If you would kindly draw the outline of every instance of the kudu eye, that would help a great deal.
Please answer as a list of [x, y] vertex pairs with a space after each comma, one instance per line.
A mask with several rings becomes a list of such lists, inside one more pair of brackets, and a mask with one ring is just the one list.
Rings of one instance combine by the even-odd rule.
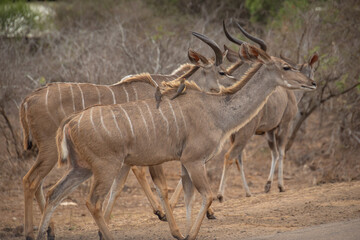
[[282, 68], [286, 71], [290, 70], [292, 68], [289, 66], [285, 66]]
[[222, 71], [219, 71], [218, 73], [223, 76], [227, 74], [226, 73]]

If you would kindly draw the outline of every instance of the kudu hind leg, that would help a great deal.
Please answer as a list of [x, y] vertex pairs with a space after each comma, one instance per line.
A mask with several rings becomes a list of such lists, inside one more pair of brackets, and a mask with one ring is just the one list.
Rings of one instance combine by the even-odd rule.
[[268, 143], [269, 147], [271, 150], [272, 159], [270, 171], [265, 188], [264, 188], [266, 193], [268, 193], [270, 191], [273, 180], [275, 169], [277, 162], [279, 158], [279, 154], [277, 149], [277, 143], [274, 131], [269, 131], [271, 132], [267, 132]]
[[121, 168], [120, 172], [115, 179], [111, 187], [109, 197], [105, 211], [104, 216], [106, 223], [108, 224], [110, 220], [112, 210], [113, 210], [114, 205], [115, 201], [119, 198], [124, 186], [129, 173], [131, 167], [128, 165], [123, 164], [122, 168]]
[[40, 225], [39, 226], [39, 231], [37, 239], [38, 240], [44, 239], [50, 219], [52, 214], [55, 209], [63, 199], [67, 196], [78, 186], [92, 175], [90, 170], [82, 168], [77, 167], [72, 169], [59, 181], [50, 189], [47, 195], [45, 206]]
[[149, 169], [152, 179], [154, 183], [155, 184], [161, 198], [166, 215], [170, 230], [173, 237], [177, 239], [184, 239], [183, 235], [181, 234], [179, 229], [174, 218], [171, 207], [170, 206], [168, 196], [168, 188], [166, 182], [165, 175], [163, 171], [163, 169], [161, 165], [156, 165], [158, 166], [150, 166]]
[[[107, 165], [106, 167], [100, 166], [95, 166], [97, 171], [96, 172], [96, 176], [94, 173], [94, 177], [88, 199], [86, 202], [87, 207], [94, 219], [101, 233], [99, 233], [100, 238], [110, 239], [114, 239], [110, 231], [109, 230], [104, 217], [102, 209], [104, 200], [106, 196], [109, 192], [112, 185], [114, 181], [114, 178], [119, 171], [116, 166]], [[101, 159], [100, 162], [104, 162]]]
[[33, 226], [33, 200], [35, 195], [41, 212], [43, 212], [45, 205], [45, 198], [42, 189], [42, 183], [44, 179], [56, 164], [57, 159], [56, 150], [51, 152], [51, 149], [45, 152], [41, 147], [40, 149], [35, 163], [28, 172], [23, 178], [24, 200], [25, 215], [24, 228], [24, 232], [26, 239], [34, 239]]

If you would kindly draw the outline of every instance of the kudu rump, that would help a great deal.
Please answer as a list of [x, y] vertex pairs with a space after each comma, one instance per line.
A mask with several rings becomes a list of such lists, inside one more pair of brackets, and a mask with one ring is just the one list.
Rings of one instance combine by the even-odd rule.
[[[57, 144], [60, 166], [66, 162], [70, 165], [69, 171], [48, 193], [44, 211], [39, 230], [38, 239], [43, 239], [52, 214], [59, 202], [81, 183], [93, 175], [94, 179], [91, 186], [91, 190], [86, 204], [102, 233], [106, 239], [113, 239], [112, 235], [106, 225], [102, 212], [102, 206], [104, 199], [123, 164], [129, 165], [148, 166], [159, 164], [172, 160], [179, 160], [182, 164], [182, 179], [187, 210], [187, 239], [195, 239], [199, 231], [202, 221], [213, 198], [208, 182], [205, 169], [205, 163], [220, 150], [225, 140], [249, 122], [261, 110], [271, 94], [280, 86], [291, 89], [315, 89], [315, 83], [281, 59], [272, 58], [265, 51], [244, 43], [240, 46], [240, 58], [254, 63], [250, 70], [238, 81], [233, 86], [226, 88], [221, 88], [219, 93], [202, 92], [194, 83], [184, 82], [187, 86], [187, 93], [178, 97], [172, 101], [168, 99], [175, 94], [175, 89], [164, 90], [160, 107], [156, 109], [156, 100], [150, 99], [130, 103], [91, 107], [64, 120], [57, 133]], [[162, 199], [172, 235], [178, 239], [184, 239], [176, 225], [168, 201], [166, 184], [163, 177], [163, 172], [150, 171], [154, 181], [161, 193]], [[194, 186], [202, 196], [202, 206], [194, 224], [191, 224], [190, 209]], [[217, 75], [221, 71], [222, 55], [220, 49], [215, 51], [216, 57], [214, 67], [218, 68]], [[209, 80], [214, 77], [208, 76]]]

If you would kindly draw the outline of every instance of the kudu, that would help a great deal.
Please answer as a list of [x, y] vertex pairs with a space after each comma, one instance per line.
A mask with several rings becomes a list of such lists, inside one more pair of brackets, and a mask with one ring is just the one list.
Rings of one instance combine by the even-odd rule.
[[[191, 64], [183, 64], [170, 75], [151, 75], [151, 82], [147, 83], [132, 80], [130, 84], [128, 79], [147, 78], [147, 74], [124, 77], [121, 82], [111, 85], [99, 85], [84, 83], [52, 83], [38, 89], [30, 94], [23, 100], [20, 110], [20, 119], [23, 130], [24, 146], [25, 149], [31, 149], [33, 145], [37, 145], [38, 149], [38, 155], [35, 163], [23, 179], [25, 210], [25, 233], [26, 239], [33, 239], [33, 206], [32, 202], [35, 195], [41, 211], [43, 211], [45, 200], [42, 185], [44, 179], [55, 165], [57, 158], [57, 153], [55, 138], [57, 129], [61, 121], [66, 117], [73, 113], [97, 104], [112, 104], [128, 102], [153, 97], [152, 88], [163, 81], [170, 81], [184, 75], [187, 76], [199, 68]], [[161, 209], [160, 205], [153, 196], [151, 189], [146, 180], [144, 169], [133, 167], [132, 169], [134, 173], [145, 192], [153, 209], [154, 213], [158, 215], [160, 219], [164, 219], [164, 214]], [[49, 229], [49, 235], [54, 236], [53, 223]]]
[[[25, 235], [27, 239], [33, 239], [33, 208], [32, 201], [35, 196], [41, 211], [43, 211], [45, 201], [42, 186], [44, 179], [56, 163], [56, 149], [55, 138], [56, 130], [62, 119], [71, 114], [97, 104], [109, 104], [122, 103], [141, 99], [145, 99], [153, 96], [152, 86], [147, 83], [134, 81], [125, 81], [130, 79], [144, 77], [140, 75], [129, 76], [117, 83], [112, 85], [100, 85], [80, 83], [52, 83], [38, 89], [26, 97], [21, 104], [20, 113], [20, 119], [23, 130], [24, 148], [29, 151], [36, 144], [39, 150], [35, 163], [23, 179], [25, 210]], [[209, 91], [214, 90], [219, 88], [218, 81], [206, 81], [197, 76], [206, 75], [214, 60], [207, 58], [196, 52], [189, 50], [189, 59], [194, 64], [183, 64], [169, 75], [164, 75], [152, 74], [151, 76], [157, 86], [161, 81], [170, 81], [180, 77], [188, 78], [194, 75], [192, 78], [201, 80], [197, 83], [201, 88]], [[153, 196], [150, 187], [145, 178], [145, 172], [143, 168], [132, 167], [131, 168], [142, 187], [152, 207], [155, 214], [162, 220], [166, 219], [164, 214], [161, 209], [160, 205]], [[114, 182], [105, 214], [105, 219], [109, 221], [112, 208], [116, 199], [125, 183], [129, 170], [128, 165], [121, 170], [118, 179]], [[230, 74], [240, 66], [238, 63], [228, 68], [227, 73]], [[48, 234], [54, 238], [54, 226], [52, 222], [49, 227]], [[176, 202], [180, 192], [178, 191], [175, 195], [172, 201], [172, 206]], [[225, 85], [234, 82], [230, 79], [226, 82], [220, 82]], [[226, 55], [229, 58], [234, 58], [234, 53]], [[196, 71], [200, 68], [203, 71]], [[211, 213], [207, 215], [211, 218]]]
[[[253, 118], [250, 122], [236, 133], [231, 136], [230, 140], [231, 146], [229, 150], [225, 155], [222, 175], [217, 197], [221, 203], [223, 201], [226, 179], [229, 167], [236, 162], [241, 174], [243, 184], [247, 197], [252, 196], [247, 183], [243, 169], [242, 152], [247, 143], [254, 134], [261, 135], [266, 133], [268, 144], [271, 150], [272, 160], [270, 171], [265, 188], [265, 192], [269, 192], [273, 179], [276, 163], [279, 162], [278, 171], [278, 187], [281, 192], [285, 191], [283, 179], [283, 161], [285, 153], [285, 149], [292, 120], [294, 119], [298, 110], [297, 105], [298, 102], [294, 92], [284, 88], [278, 88], [269, 98], [267, 102], [257, 116]], [[309, 78], [313, 80], [314, 70], [314, 64], [319, 59], [316, 53], [309, 59], [308, 63], [302, 64], [294, 64], [291, 60], [282, 58]], [[229, 40], [241, 46], [242, 42], [230, 35], [223, 23], [224, 31]], [[260, 44], [263, 50], [267, 49], [265, 42], [251, 36], [252, 40]], [[237, 23], [240, 30], [247, 36], [250, 35]]]
[[[113, 239], [102, 214], [102, 206], [104, 199], [123, 164], [141, 166], [151, 166], [173, 160], [179, 160], [182, 164], [182, 179], [187, 209], [187, 239], [195, 239], [207, 210], [213, 200], [205, 169], [205, 163], [221, 149], [224, 141], [250, 121], [262, 108], [271, 94], [279, 86], [292, 89], [310, 89], [315, 88], [315, 83], [280, 59], [272, 58], [265, 52], [251, 45], [243, 44], [240, 51], [241, 56], [244, 60], [253, 62], [254, 66], [244, 76], [231, 87], [221, 89], [220, 93], [212, 93], [202, 92], [198, 86], [193, 83], [187, 83], [187, 90], [185, 95], [181, 95], [172, 101], [168, 99], [175, 94], [174, 88], [164, 92], [162, 102], [157, 110], [155, 99], [150, 99], [129, 103], [113, 105], [91, 107], [78, 114], [74, 114], [63, 121], [57, 132], [57, 143], [60, 165], [65, 164], [66, 159], [70, 167], [68, 173], [54, 186], [48, 192], [44, 211], [39, 229], [38, 240], [43, 238], [52, 214], [59, 202], [81, 183], [93, 175], [93, 180], [89, 197], [86, 204], [99, 228], [106, 239]], [[153, 179], [161, 194], [164, 207], [172, 235], [178, 239], [184, 239], [176, 225], [173, 215], [168, 202], [167, 189], [162, 172], [154, 172], [150, 171]], [[200, 193], [203, 199], [200, 211], [193, 226], [190, 221], [189, 209], [193, 195], [194, 185]], [[221, 71], [222, 52], [217, 47], [214, 67]]]
[[[297, 104], [302, 95], [303, 91], [293, 91], [282, 88], [279, 88], [271, 95], [264, 107], [254, 119], [236, 133], [232, 134], [230, 138], [230, 147], [225, 155], [222, 175], [217, 197], [222, 203], [225, 189], [226, 178], [228, 174], [229, 167], [235, 162], [240, 170], [242, 180], [247, 198], [251, 195], [244, 173], [242, 157], [242, 152], [247, 143], [254, 134], [259, 134], [263, 135], [266, 131], [268, 143], [272, 153], [272, 161], [269, 176], [265, 188], [265, 192], [269, 191], [272, 183], [276, 164], [279, 160], [278, 179], [280, 191], [284, 191], [283, 176], [283, 159], [289, 131], [291, 123], [295, 116], [297, 111]], [[309, 59], [308, 63], [302, 64], [295, 64], [292, 60], [282, 57], [281, 58], [308, 77], [313, 80], [314, 72], [314, 65], [318, 59], [317, 52]], [[248, 38], [259, 44], [262, 50], [266, 51], [267, 47], [264, 41], [249, 34], [238, 24], [237, 25], [242, 33]], [[223, 21], [223, 29], [228, 39], [236, 44], [240, 45], [244, 42], [233, 37], [227, 30]], [[172, 197], [171, 205], [174, 206], [181, 191], [181, 184], [178, 184], [175, 193]], [[244, 62], [233, 56], [229, 61], [236, 62], [232, 67], [233, 71]], [[214, 218], [212, 210], [207, 216]], [[235, 73], [241, 75], [242, 71]], [[225, 47], [230, 52], [231, 50]]]

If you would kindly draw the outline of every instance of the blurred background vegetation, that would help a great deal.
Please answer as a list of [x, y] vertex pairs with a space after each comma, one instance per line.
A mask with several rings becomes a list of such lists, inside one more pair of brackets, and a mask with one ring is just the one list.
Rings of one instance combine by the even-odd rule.
[[[293, 134], [294, 144], [287, 154], [287, 160], [295, 163], [299, 170], [307, 174], [312, 184], [336, 181], [348, 181], [360, 178], [360, 67], [360, 3], [355, 0], [343, 1], [337, 0], [224, 0], [220, 1], [204, 0], [124, 0], [30, 1], [0, 0], [0, 167], [8, 171], [1, 171], [1, 178], [18, 178], [26, 173], [34, 161], [34, 154], [26, 152], [22, 149], [21, 132], [18, 115], [18, 108], [23, 98], [37, 88], [49, 83], [58, 81], [89, 82], [100, 84], [113, 84], [126, 75], [144, 72], [168, 74], [182, 64], [187, 62], [187, 51], [190, 47], [210, 57], [213, 53], [208, 47], [191, 37], [190, 31], [196, 31], [204, 34], [215, 40], [221, 46], [225, 43], [235, 50], [238, 47], [228, 42], [222, 30], [222, 19], [226, 20], [229, 29], [233, 35], [243, 38], [233, 24], [236, 20], [250, 32], [266, 41], [271, 55], [277, 56], [281, 54], [303, 64], [315, 52], [319, 53], [320, 59], [315, 76], [319, 86], [316, 92], [307, 92], [299, 105], [301, 111], [296, 120]], [[266, 143], [260, 139], [255, 138], [259, 143], [254, 151], [265, 148]]]

